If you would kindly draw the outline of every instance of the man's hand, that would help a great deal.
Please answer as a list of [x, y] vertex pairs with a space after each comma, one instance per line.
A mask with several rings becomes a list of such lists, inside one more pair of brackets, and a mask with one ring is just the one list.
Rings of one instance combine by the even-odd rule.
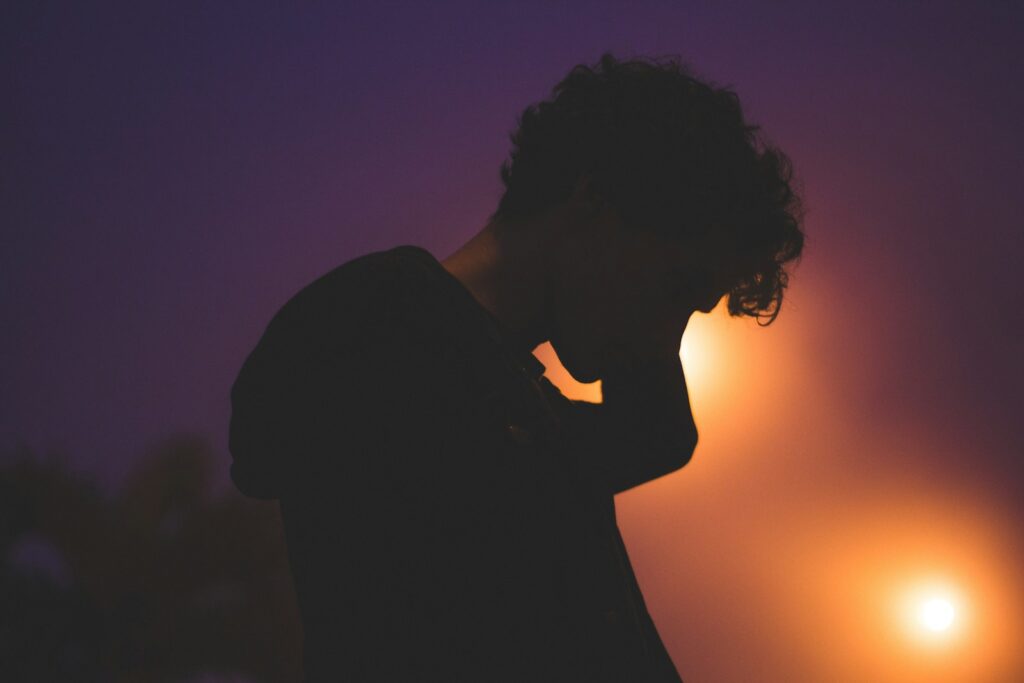
[[677, 346], [674, 350], [648, 354], [619, 353], [615, 364], [602, 373], [602, 404], [574, 399], [568, 424], [574, 438], [585, 450], [591, 465], [599, 471], [613, 493], [619, 493], [679, 469], [690, 460], [697, 444], [697, 430], [690, 410], [688, 393]]
[[602, 395], [606, 413], [626, 421], [635, 429], [644, 431], [646, 436], [663, 437], [670, 447], [693, 450], [697, 441], [697, 431], [690, 407], [689, 397], [678, 346], [672, 351], [654, 355], [627, 353], [620, 354], [617, 366], [609, 367], [602, 378]]

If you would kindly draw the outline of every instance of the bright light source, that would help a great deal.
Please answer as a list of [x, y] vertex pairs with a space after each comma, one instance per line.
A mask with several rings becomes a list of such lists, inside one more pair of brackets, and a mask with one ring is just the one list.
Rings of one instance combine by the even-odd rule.
[[950, 644], [961, 639], [970, 620], [969, 606], [960, 588], [954, 582], [937, 578], [932, 580], [920, 579], [916, 582], [903, 588], [896, 607], [902, 615], [901, 619], [908, 635], [912, 640], [931, 646]]
[[711, 316], [695, 316], [689, 323], [683, 335], [679, 353], [691, 398], [696, 394], [705, 397], [709, 390], [714, 390], [716, 383], [720, 385], [723, 379], [723, 370], [721, 361], [723, 338], [721, 331], [714, 326], [718, 321], [713, 321]]
[[919, 622], [927, 629], [934, 632], [946, 631], [952, 626], [955, 616], [955, 609], [950, 601], [941, 597], [933, 597], [924, 601], [920, 606], [918, 616]]

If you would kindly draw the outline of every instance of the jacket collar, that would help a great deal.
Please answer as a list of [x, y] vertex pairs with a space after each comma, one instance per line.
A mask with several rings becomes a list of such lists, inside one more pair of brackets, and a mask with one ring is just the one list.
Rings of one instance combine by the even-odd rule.
[[444, 268], [432, 253], [420, 246], [411, 244], [397, 246], [392, 250], [398, 253], [411, 256], [428, 268], [436, 272], [439, 279], [447, 283], [454, 295], [465, 303], [469, 309], [474, 311], [491, 340], [501, 348], [508, 359], [512, 361], [513, 365], [533, 380], [538, 380], [546, 370], [546, 366], [538, 360], [531, 351], [515, 345], [512, 341], [513, 336], [508, 328], [477, 300], [464, 284]]
[[[429, 320], [428, 325], [451, 324], [462, 330], [472, 330], [472, 337], [457, 336], [449, 341], [459, 348], [459, 358], [481, 393], [479, 399], [501, 413], [501, 419], [522, 427], [529, 432], [558, 421], [558, 417], [544, 395], [540, 385], [546, 368], [532, 353], [514, 344], [507, 328], [481, 304], [463, 284], [443, 267], [429, 251], [416, 245], [401, 245], [391, 250], [394, 255], [410, 259], [433, 281], [438, 282], [458, 305], [434, 309], [435, 297], [427, 297], [420, 302], [430, 301], [430, 305], [413, 313]], [[441, 301], [450, 302], [445, 296]]]

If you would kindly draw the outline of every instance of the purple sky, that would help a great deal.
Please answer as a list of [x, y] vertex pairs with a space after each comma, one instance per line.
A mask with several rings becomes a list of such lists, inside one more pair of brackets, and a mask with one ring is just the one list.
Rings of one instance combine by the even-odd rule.
[[[611, 49], [617, 56], [679, 54], [707, 78], [735, 87], [747, 113], [793, 160], [808, 207], [808, 247], [777, 325], [790, 325], [797, 365], [842, 405], [844, 425], [874, 433], [920, 424], [943, 448], [918, 449], [897, 464], [885, 453], [860, 453], [844, 461], [851, 478], [896, 467], [908, 477], [949, 482], [998, 511], [1003, 529], [1022, 529], [1024, 359], [1021, 273], [1024, 149], [1021, 137], [1024, 11], [1014, 3], [680, 3], [669, 2], [441, 3], [303, 5], [120, 3], [98, 11], [73, 3], [24, 2], [0, 15], [3, 74], [0, 283], [0, 432], [5, 444], [21, 438], [38, 450], [63, 450], [77, 466], [114, 486], [146, 449], [177, 430], [203, 433], [227, 466], [228, 391], [240, 365], [273, 313], [303, 285], [351, 257], [403, 243], [421, 244], [441, 259], [481, 228], [500, 195], [499, 169], [517, 113], [540, 98], [573, 66]], [[669, 645], [685, 678], [684, 655], [696, 642], [678, 633]], [[821, 398], [804, 395], [791, 406], [794, 415]], [[1019, 559], [1020, 541], [1006, 539], [1007, 552]]]

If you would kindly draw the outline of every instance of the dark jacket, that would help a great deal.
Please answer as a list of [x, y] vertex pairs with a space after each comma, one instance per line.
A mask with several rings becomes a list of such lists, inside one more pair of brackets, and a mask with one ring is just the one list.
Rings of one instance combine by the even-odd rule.
[[274, 316], [234, 382], [229, 442], [232, 480], [246, 496], [279, 500], [295, 587], [304, 628], [304, 664], [306, 681], [617, 681], [680, 681], [646, 609], [616, 523], [613, 494], [683, 466], [693, 449], [666, 451], [621, 429], [600, 404], [569, 400], [542, 375], [544, 367], [532, 354], [510, 346], [507, 331], [429, 252], [412, 244], [355, 257], [302, 289]]

